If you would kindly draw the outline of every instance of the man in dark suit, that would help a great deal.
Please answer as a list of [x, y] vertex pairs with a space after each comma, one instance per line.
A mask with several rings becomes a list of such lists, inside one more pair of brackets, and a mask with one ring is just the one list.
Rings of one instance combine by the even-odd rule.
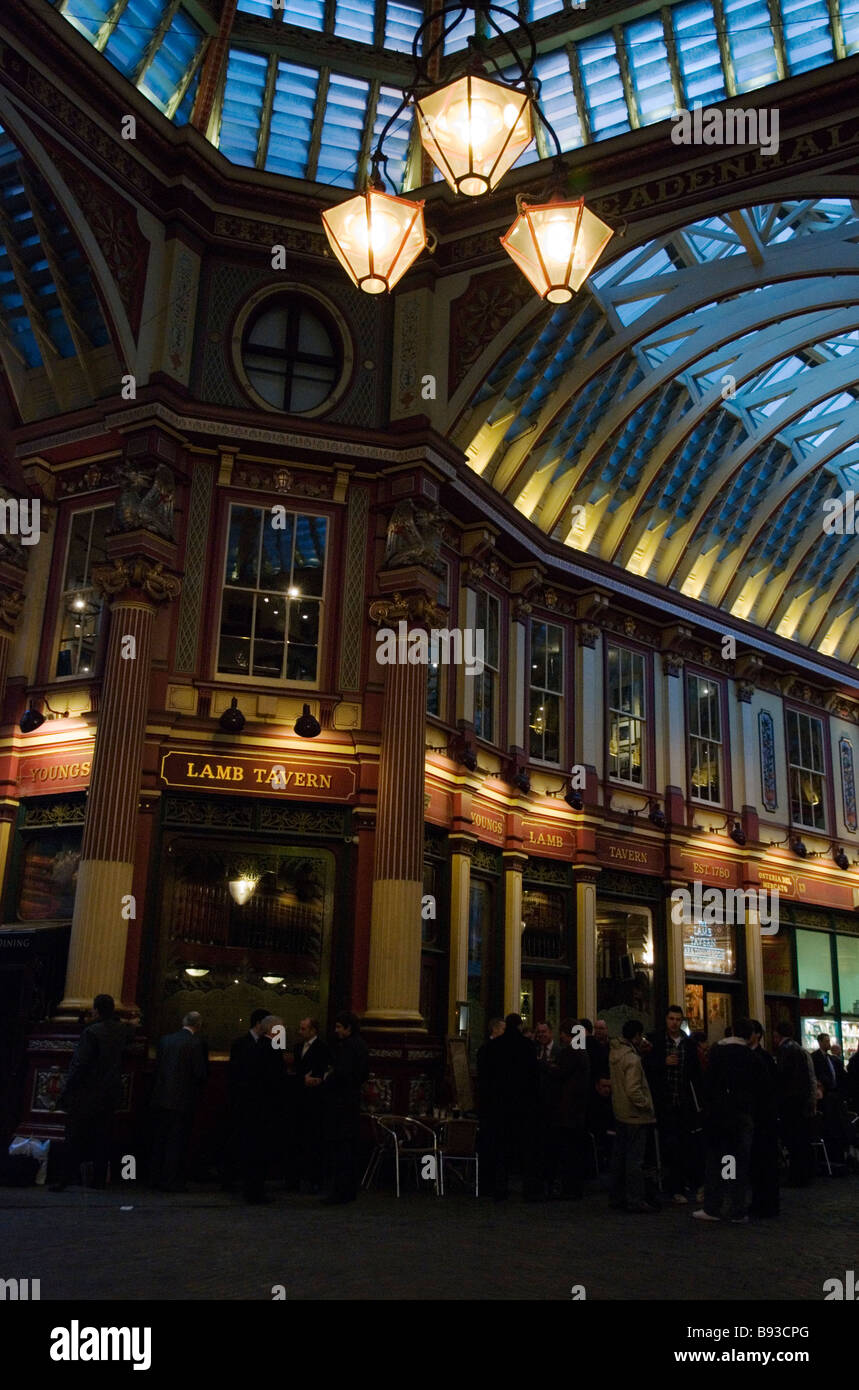
[[305, 1083], [312, 1087], [324, 1087], [325, 1116], [324, 1120], [327, 1166], [330, 1191], [321, 1201], [327, 1205], [344, 1204], [356, 1200], [358, 1188], [358, 1149], [360, 1134], [361, 1090], [369, 1075], [369, 1049], [360, 1034], [359, 1021], [353, 1013], [343, 1012], [338, 1014], [335, 1023], [336, 1044], [333, 1055], [333, 1063], [324, 1079], [308, 1076]]
[[491, 1136], [495, 1183], [494, 1196], [499, 1201], [507, 1197], [510, 1170], [520, 1165], [523, 1173], [523, 1196], [534, 1201], [544, 1195], [538, 1149], [534, 1139], [538, 1132], [539, 1098], [538, 1058], [533, 1044], [521, 1032], [521, 1017], [515, 1013], [506, 1017], [504, 1033], [489, 1044], [485, 1057], [481, 1087], [481, 1118], [485, 1117]]
[[186, 1014], [178, 1031], [161, 1038], [158, 1044], [155, 1075], [151, 1101], [153, 1133], [150, 1180], [154, 1187], [170, 1191], [185, 1191], [185, 1161], [195, 1110], [208, 1078], [207, 1050], [200, 1034], [201, 1016], [197, 1011]]
[[811, 1146], [812, 1119], [816, 1109], [816, 1080], [811, 1058], [794, 1040], [792, 1023], [783, 1021], [773, 1027], [773, 1037], [778, 1074], [777, 1081], [779, 1116], [782, 1137], [789, 1154], [789, 1182], [795, 1186], [807, 1186], [813, 1180], [813, 1156]]
[[253, 1205], [272, 1201], [265, 1193], [265, 1181], [270, 1151], [273, 1146], [284, 1101], [284, 1051], [273, 1047], [270, 1035], [275, 1026], [283, 1027], [281, 1022], [264, 1009], [255, 1009], [251, 1015], [249, 1031], [232, 1043], [228, 1077], [232, 1124], [245, 1199]]
[[586, 1030], [586, 1049], [590, 1067], [590, 1088], [587, 1119], [587, 1127], [593, 1135], [597, 1146], [598, 1162], [602, 1165], [607, 1161], [610, 1141], [608, 1135], [613, 1129], [614, 1120], [611, 1102], [609, 1030], [605, 1021], [598, 1018], [591, 1028], [589, 1020], [583, 1018], [578, 1021]]
[[843, 1061], [831, 1053], [831, 1036], [822, 1032], [817, 1039], [818, 1047], [811, 1055], [819, 1091], [823, 1136], [830, 1162], [843, 1170], [846, 1162], [846, 1148], [851, 1142], [852, 1137], [846, 1112], [845, 1097], [846, 1082]]
[[306, 1018], [299, 1023], [300, 1040], [295, 1046], [291, 1071], [293, 1098], [291, 1114], [290, 1159], [287, 1180], [287, 1189], [298, 1190], [302, 1181], [308, 1182], [312, 1192], [319, 1192], [322, 1182], [323, 1158], [323, 1093], [320, 1088], [307, 1082], [308, 1077], [313, 1081], [324, 1078], [331, 1064], [331, 1051], [319, 1035], [319, 1025], [316, 1019]]
[[778, 1070], [776, 1060], [763, 1048], [763, 1026], [758, 1020], [750, 1019], [751, 1035], [748, 1042], [749, 1049], [762, 1075], [763, 1083], [757, 1094], [750, 1164], [751, 1202], [748, 1215], [760, 1218], [772, 1218], [778, 1216], [780, 1211], [778, 1121]]
[[591, 1089], [591, 1069], [586, 1047], [573, 1047], [573, 1039], [582, 1037], [572, 1020], [566, 1019], [560, 1025], [560, 1047], [556, 1052], [552, 1072], [553, 1102], [550, 1127], [549, 1166], [547, 1174], [549, 1195], [552, 1196], [556, 1176], [560, 1177], [560, 1197], [565, 1198], [580, 1198], [583, 1194], [583, 1179], [587, 1115]]
[[139, 1015], [135, 1016], [135, 1022], [125, 1023], [116, 1017], [114, 999], [103, 993], [94, 999], [95, 1021], [82, 1032], [73, 1054], [60, 1103], [67, 1113], [63, 1174], [50, 1190], [63, 1191], [71, 1183], [80, 1182], [82, 1162], [92, 1162], [94, 1186], [104, 1187], [106, 1182], [113, 1114], [123, 1101], [122, 1053], [134, 1038]]
[[688, 1202], [685, 1189], [695, 1190], [697, 1180], [694, 1144], [692, 1134], [698, 1123], [698, 1106], [700, 1102], [701, 1080], [697, 1048], [682, 1030], [683, 1012], [679, 1005], [670, 1005], [666, 1015], [665, 1029], [647, 1036], [652, 1048], [643, 1058], [645, 1072], [655, 1106], [663, 1172], [663, 1191], [679, 1205]]

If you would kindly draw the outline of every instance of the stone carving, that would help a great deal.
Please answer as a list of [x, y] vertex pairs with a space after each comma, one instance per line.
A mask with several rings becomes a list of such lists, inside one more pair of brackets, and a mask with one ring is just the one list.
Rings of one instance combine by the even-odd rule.
[[403, 568], [413, 565], [422, 565], [436, 573], [443, 573], [444, 566], [440, 556], [441, 536], [441, 518], [437, 510], [419, 506], [412, 499], [406, 499], [395, 506], [389, 521], [387, 533], [384, 568], [388, 570]]
[[174, 600], [178, 595], [181, 587], [178, 577], [165, 573], [163, 563], [154, 564], [142, 557], [118, 559], [112, 564], [94, 566], [92, 570], [93, 583], [110, 598], [128, 589], [140, 589], [152, 600], [158, 603]]
[[117, 469], [121, 487], [114, 514], [114, 532], [125, 532], [143, 528], [173, 541], [173, 513], [175, 493], [175, 480], [171, 471], [165, 464], [159, 464], [153, 473], [147, 473], [128, 463], [121, 463]]
[[22, 610], [24, 605], [24, 596], [20, 590], [0, 586], [0, 629], [8, 633], [12, 633]]
[[369, 616], [371, 621], [377, 624], [390, 624], [402, 620], [416, 627], [443, 627], [445, 619], [445, 611], [422, 594], [404, 596], [398, 592], [389, 599], [374, 600], [369, 607]]

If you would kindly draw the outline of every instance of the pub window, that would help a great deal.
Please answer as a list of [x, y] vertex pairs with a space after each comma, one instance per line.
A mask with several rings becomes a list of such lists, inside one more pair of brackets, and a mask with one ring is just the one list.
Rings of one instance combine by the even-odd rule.
[[609, 723], [609, 776], [616, 780], [642, 785], [644, 780], [645, 682], [645, 664], [643, 655], [624, 647], [609, 645], [607, 651]]
[[529, 753], [531, 758], [556, 764], [560, 762], [560, 732], [562, 720], [563, 690], [563, 633], [561, 627], [540, 621], [532, 621], [530, 628]]
[[835, 1011], [830, 935], [824, 932], [796, 929], [797, 968], [800, 999], [822, 1000], [822, 1013], [830, 1013]]
[[717, 804], [722, 801], [722, 756], [721, 686], [710, 678], [689, 674], [687, 682], [691, 793], [694, 798]]
[[487, 880], [472, 878], [469, 899], [467, 983], [467, 998], [470, 1005], [469, 1038], [474, 1061], [477, 1049], [485, 1038], [489, 1007], [490, 971], [489, 957], [493, 916], [493, 887]]
[[523, 891], [522, 906], [522, 957], [530, 961], [566, 961], [565, 894], [559, 890], [543, 890], [527, 889]]
[[794, 824], [813, 829], [825, 829], [824, 789], [825, 785], [823, 727], [821, 719], [789, 708], [787, 714], [791, 817]]
[[611, 1033], [619, 1034], [625, 1020], [632, 1017], [640, 1018], [648, 1030], [655, 1024], [654, 943], [651, 909], [636, 905], [599, 903], [597, 914], [597, 945], [596, 956], [598, 1016], [606, 1021]]
[[483, 632], [483, 672], [467, 678], [473, 680], [475, 685], [474, 722], [475, 735], [490, 743], [495, 743], [497, 739], [500, 676], [499, 665], [500, 601], [496, 596], [484, 591], [479, 591], [476, 597], [476, 614], [475, 625], [476, 633]]
[[55, 676], [62, 677], [95, 674], [102, 614], [102, 600], [92, 581], [92, 567], [107, 561], [106, 536], [112, 515], [111, 506], [76, 512], [71, 518], [60, 606], [60, 631]]
[[233, 504], [230, 511], [217, 671], [222, 674], [310, 683], [318, 681], [328, 522], [318, 515], [274, 512], [268, 509]]

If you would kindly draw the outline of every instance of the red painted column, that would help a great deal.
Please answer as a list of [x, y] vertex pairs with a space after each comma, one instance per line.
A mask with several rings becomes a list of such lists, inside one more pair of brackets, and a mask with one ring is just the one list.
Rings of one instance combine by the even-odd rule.
[[152, 631], [158, 607], [179, 595], [179, 580], [163, 571], [164, 559], [172, 554], [172, 546], [149, 533], [137, 532], [111, 538], [108, 551], [114, 555], [113, 564], [95, 567], [93, 581], [111, 598], [109, 636], [76, 894], [62, 1014], [75, 1014], [90, 1006], [95, 994], [105, 992], [122, 999], [128, 923], [136, 909], [132, 892], [139, 788], [149, 689]]

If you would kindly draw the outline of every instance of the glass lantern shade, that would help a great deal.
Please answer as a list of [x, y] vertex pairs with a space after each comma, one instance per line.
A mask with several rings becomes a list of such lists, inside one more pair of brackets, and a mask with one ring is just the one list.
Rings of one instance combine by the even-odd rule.
[[543, 299], [556, 304], [568, 302], [589, 276], [614, 231], [585, 207], [583, 199], [568, 201], [557, 199], [544, 204], [521, 204], [521, 213], [500, 242]]
[[368, 188], [365, 192], [322, 213], [323, 227], [332, 250], [356, 286], [367, 293], [376, 294], [391, 290], [427, 245], [422, 201], [411, 201], [388, 194], [376, 188]]
[[531, 105], [527, 94], [475, 75], [468, 75], [420, 99], [416, 103], [421, 141], [428, 154], [453, 189], [469, 196], [478, 196], [493, 189], [533, 140]]

